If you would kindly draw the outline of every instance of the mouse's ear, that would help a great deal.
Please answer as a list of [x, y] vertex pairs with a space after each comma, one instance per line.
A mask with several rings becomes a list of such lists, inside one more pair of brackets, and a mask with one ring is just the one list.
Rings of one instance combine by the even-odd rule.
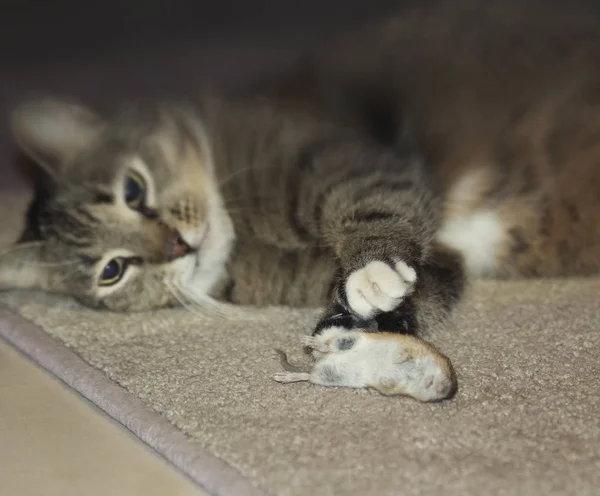
[[79, 153], [92, 145], [98, 138], [103, 126], [103, 121], [97, 114], [85, 107], [71, 102], [54, 99], [41, 99], [25, 102], [13, 110], [11, 117], [11, 127], [15, 139], [23, 151], [39, 165], [45, 168], [47, 172], [57, 180], [64, 175], [71, 160]]

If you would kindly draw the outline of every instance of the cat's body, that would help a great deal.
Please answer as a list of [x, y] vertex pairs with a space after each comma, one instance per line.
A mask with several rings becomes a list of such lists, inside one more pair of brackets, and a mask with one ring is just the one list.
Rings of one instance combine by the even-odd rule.
[[[34, 102], [18, 109], [13, 122], [17, 140], [50, 174], [29, 214], [30, 226], [24, 238], [36, 241], [0, 258], [0, 281], [10, 286], [35, 287], [71, 294], [91, 305], [126, 311], [188, 302], [205, 304], [209, 296], [243, 304], [329, 305], [314, 333], [333, 327], [355, 328], [367, 325], [403, 333], [421, 333], [444, 322], [461, 294], [466, 276], [513, 277], [591, 275], [600, 269], [600, 195], [600, 33], [597, 16], [499, 3], [470, 10], [443, 3], [435, 7], [421, 7], [383, 25], [334, 43], [283, 79], [251, 89], [263, 97], [207, 98], [188, 106], [161, 105], [154, 113], [129, 112], [110, 122], [80, 107], [53, 101]], [[51, 266], [67, 259], [72, 265]]]
[[[391, 264], [406, 263], [415, 268], [431, 256], [438, 218], [435, 198], [429, 193], [419, 155], [402, 153], [366, 143], [354, 130], [341, 129], [301, 111], [281, 110], [279, 105], [263, 100], [206, 98], [193, 107], [163, 106], [151, 114], [145, 109], [132, 109], [105, 124], [80, 153], [51, 170], [57, 176], [51, 194], [33, 204], [26, 239], [45, 240], [44, 257], [76, 259], [73, 267], [49, 266], [41, 277], [56, 274], [61, 286], [46, 281], [43, 288], [72, 294], [93, 306], [126, 311], [175, 304], [179, 300], [206, 301], [206, 295], [240, 304], [318, 306], [328, 302], [336, 283], [342, 283], [349, 274], [382, 257]], [[81, 108], [46, 100], [20, 108], [14, 128], [22, 143], [45, 144], [25, 132], [51, 132], [45, 126], [63, 125], [75, 136], [83, 122], [67, 123]], [[120, 279], [108, 284], [94, 284], [107, 264], [119, 258], [130, 261]], [[141, 178], [145, 191], [143, 201], [132, 207], [125, 200], [134, 178]], [[179, 233], [192, 250], [180, 258], [168, 255]], [[25, 146], [35, 158], [50, 154], [47, 150]], [[394, 299], [400, 301], [413, 284], [411, 280]], [[36, 118], [36, 124], [21, 132], [20, 124]], [[24, 273], [31, 273], [36, 265], [23, 265]], [[12, 252], [17, 259], [31, 249]]]
[[408, 116], [410, 131], [424, 156], [432, 188], [444, 204], [442, 225], [437, 237], [464, 254], [467, 271], [476, 276], [513, 277], [590, 275], [600, 267], [600, 231], [596, 221], [600, 208], [600, 165], [600, 8], [582, 3], [527, 2], [470, 1], [428, 2], [382, 24], [367, 27], [362, 33], [341, 38], [308, 59], [283, 80], [266, 86], [269, 94], [275, 92], [282, 101], [299, 103], [351, 123], [384, 144], [402, 143], [403, 126]]

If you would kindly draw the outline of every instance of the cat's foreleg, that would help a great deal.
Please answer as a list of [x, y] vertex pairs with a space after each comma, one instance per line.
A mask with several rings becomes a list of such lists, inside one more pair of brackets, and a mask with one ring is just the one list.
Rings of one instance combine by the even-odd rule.
[[[303, 344], [313, 347], [313, 355], [319, 365], [305, 379], [315, 384], [351, 387], [372, 387], [387, 395], [406, 395], [422, 401], [435, 401], [451, 397], [457, 389], [457, 381], [451, 362], [437, 350], [417, 337], [408, 335], [423, 334], [445, 324], [464, 290], [465, 280], [462, 257], [456, 252], [436, 244], [431, 247], [430, 253], [419, 269], [419, 278], [415, 291], [390, 312], [381, 312], [370, 320], [363, 320], [345, 306], [338, 302], [331, 305], [322, 315], [314, 329], [312, 337], [303, 339]], [[357, 331], [366, 331], [365, 336], [378, 336], [376, 353], [367, 353], [363, 356], [348, 355], [341, 361], [331, 356], [355, 347]], [[326, 350], [328, 354], [322, 354], [319, 349]], [[356, 380], [357, 375], [363, 379]]]
[[441, 214], [440, 202], [427, 183], [422, 162], [416, 157], [397, 157], [382, 151], [379, 155], [365, 156], [364, 160], [373, 159], [373, 165], [364, 163], [362, 170], [348, 180], [344, 187], [332, 188], [324, 198], [319, 213], [320, 230], [323, 241], [332, 248], [340, 263], [341, 275], [336, 288], [336, 301], [364, 320], [369, 320], [380, 314], [394, 310], [417, 289], [422, 264], [428, 259], [439, 225]]
[[358, 316], [353, 308], [344, 297], [344, 279], [340, 278], [333, 295], [334, 302], [320, 317], [313, 331], [313, 335], [319, 335], [329, 328], [350, 330], [361, 329], [377, 330], [412, 335], [421, 335], [441, 326], [446, 322], [462, 295], [466, 284], [466, 279], [462, 257], [458, 253], [435, 243], [430, 249], [429, 253], [418, 270], [418, 277], [413, 290], [399, 301], [394, 309], [377, 312], [371, 319], [364, 319]]
[[[418, 334], [423, 335], [431, 332], [445, 325], [462, 297], [468, 282], [462, 255], [456, 251], [436, 243], [421, 268], [419, 283], [414, 293], [409, 299], [413, 306], [414, 324]], [[380, 327], [384, 323], [378, 322]]]
[[419, 279], [414, 291], [394, 310], [377, 314], [374, 319], [378, 329], [401, 334], [423, 335], [445, 325], [461, 297], [467, 282], [462, 257], [459, 253], [436, 243], [432, 246], [428, 255], [419, 269]]

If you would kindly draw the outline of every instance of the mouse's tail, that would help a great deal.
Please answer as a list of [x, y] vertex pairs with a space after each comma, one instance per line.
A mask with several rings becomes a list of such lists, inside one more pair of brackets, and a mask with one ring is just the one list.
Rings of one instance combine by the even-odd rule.
[[274, 351], [279, 355], [281, 366], [282, 364], [283, 369], [289, 372], [304, 372], [304, 370], [289, 363], [287, 356], [287, 354], [283, 351], [279, 349], [274, 349]]

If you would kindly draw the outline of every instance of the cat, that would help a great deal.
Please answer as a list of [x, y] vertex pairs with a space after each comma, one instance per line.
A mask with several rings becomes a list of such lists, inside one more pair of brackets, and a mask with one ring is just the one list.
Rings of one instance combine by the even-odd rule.
[[40, 165], [35, 197], [27, 214], [27, 227], [16, 247], [0, 258], [0, 284], [6, 287], [35, 288], [72, 295], [88, 305], [118, 311], [136, 311], [171, 305], [210, 306], [216, 300], [255, 305], [325, 306], [312, 334], [324, 336], [330, 328], [381, 330], [423, 336], [446, 323], [472, 277], [555, 277], [592, 275], [600, 268], [599, 196], [600, 116], [600, 35], [596, 11], [534, 2], [428, 2], [404, 11], [401, 15], [332, 41], [281, 78], [270, 78], [237, 95], [205, 96], [193, 102], [127, 108], [113, 116], [102, 116], [77, 103], [52, 98], [26, 102], [15, 109], [11, 121], [16, 143]]
[[[14, 113], [13, 127], [17, 141], [45, 170], [28, 213], [29, 223], [19, 248], [2, 257], [2, 270], [16, 284], [71, 294], [91, 306], [119, 311], [133, 311], [178, 304], [179, 300], [208, 301], [208, 297], [244, 304], [321, 305], [335, 292], [331, 316], [350, 306], [362, 320], [377, 319], [382, 311], [404, 317], [408, 332], [418, 325], [427, 326], [428, 316], [413, 316], [412, 307], [429, 299], [448, 302], [457, 291], [437, 291], [444, 278], [438, 278], [430, 290], [423, 286], [414, 302], [404, 299], [418, 287], [417, 275], [435, 255], [435, 264], [420, 280], [428, 283], [431, 274], [445, 272], [454, 277], [452, 262], [461, 258], [433, 242], [437, 221], [436, 199], [427, 190], [421, 158], [365, 143], [358, 134], [299, 111], [285, 110], [270, 101], [209, 97], [192, 107], [167, 104], [154, 108], [130, 108], [109, 121], [72, 102], [49, 100], [27, 102]], [[460, 272], [455, 284], [462, 285]], [[68, 260], [73, 264], [52, 264]]]

